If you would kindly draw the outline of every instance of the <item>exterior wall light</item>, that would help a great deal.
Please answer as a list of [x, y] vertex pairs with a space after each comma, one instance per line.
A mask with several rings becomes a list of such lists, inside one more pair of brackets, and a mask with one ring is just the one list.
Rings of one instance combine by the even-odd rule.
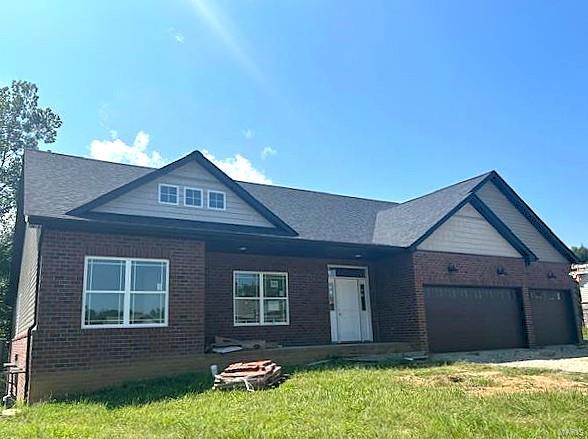
[[449, 273], [458, 272], [459, 270], [454, 263], [450, 263], [447, 268], [447, 269]]

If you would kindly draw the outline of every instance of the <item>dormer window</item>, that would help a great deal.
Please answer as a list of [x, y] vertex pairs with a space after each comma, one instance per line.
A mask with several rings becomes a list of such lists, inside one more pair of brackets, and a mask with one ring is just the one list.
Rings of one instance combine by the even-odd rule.
[[203, 197], [202, 190], [200, 189], [185, 187], [184, 190], [184, 205], [191, 207], [199, 207], [199, 208], [203, 207], [202, 201]]
[[212, 191], [208, 191], [208, 208], [218, 210], [226, 210], [225, 196], [225, 192], [214, 191], [210, 190]]
[[163, 204], [169, 204], [178, 205], [178, 199], [179, 187], [174, 185], [160, 184], [159, 187], [159, 202]]

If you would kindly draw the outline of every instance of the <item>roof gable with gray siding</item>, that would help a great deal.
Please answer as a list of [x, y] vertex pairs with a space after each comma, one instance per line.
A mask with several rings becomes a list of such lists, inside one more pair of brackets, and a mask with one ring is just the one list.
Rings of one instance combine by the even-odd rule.
[[477, 192], [478, 197], [489, 207], [502, 222], [508, 226], [515, 235], [537, 256], [540, 261], [553, 262], [568, 262], [566, 258], [549, 242], [545, 239], [521, 212], [504, 195], [496, 186], [493, 182], [489, 181], [482, 186]]
[[[192, 161], [168, 173], [146, 183], [94, 209], [95, 212], [142, 216], [146, 216], [177, 219], [263, 227], [274, 227], [270, 222], [257, 212], [248, 204], [196, 162]], [[178, 186], [178, 205], [159, 203], [159, 184], [165, 184]], [[208, 201], [209, 191], [219, 191], [226, 194], [224, 210], [208, 209]], [[202, 207], [186, 206], [184, 202], [186, 188], [200, 189], [202, 193]]]

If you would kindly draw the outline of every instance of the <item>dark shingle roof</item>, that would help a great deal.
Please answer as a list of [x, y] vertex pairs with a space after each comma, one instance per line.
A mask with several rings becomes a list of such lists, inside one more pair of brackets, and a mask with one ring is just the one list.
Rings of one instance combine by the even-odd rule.
[[408, 247], [424, 234], [470, 194], [481, 183], [491, 174], [490, 172], [439, 190], [424, 196], [408, 201], [386, 210], [379, 211], [376, 216], [376, 224], [374, 236], [374, 243], [404, 247]]
[[[300, 239], [362, 244], [375, 244], [405, 247], [410, 245], [467, 196], [489, 174], [485, 174], [401, 204], [283, 187], [240, 182], [241, 186], [297, 232]], [[76, 219], [66, 213], [100, 196], [153, 171], [149, 168], [107, 162], [61, 154], [28, 150], [25, 155], [24, 215]]]

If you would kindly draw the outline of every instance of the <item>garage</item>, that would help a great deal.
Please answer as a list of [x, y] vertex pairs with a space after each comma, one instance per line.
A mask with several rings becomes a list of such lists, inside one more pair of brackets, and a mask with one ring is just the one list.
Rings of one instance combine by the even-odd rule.
[[530, 290], [530, 295], [536, 339], [536, 344], [540, 346], [563, 344], [572, 344], [577, 343], [577, 336], [575, 328], [575, 321], [570, 291], [544, 290]]
[[498, 349], [514, 348], [527, 346], [527, 341], [520, 294], [517, 289], [472, 287], [434, 286], [425, 286], [425, 306], [429, 345], [429, 349], [433, 352], [443, 352]]

